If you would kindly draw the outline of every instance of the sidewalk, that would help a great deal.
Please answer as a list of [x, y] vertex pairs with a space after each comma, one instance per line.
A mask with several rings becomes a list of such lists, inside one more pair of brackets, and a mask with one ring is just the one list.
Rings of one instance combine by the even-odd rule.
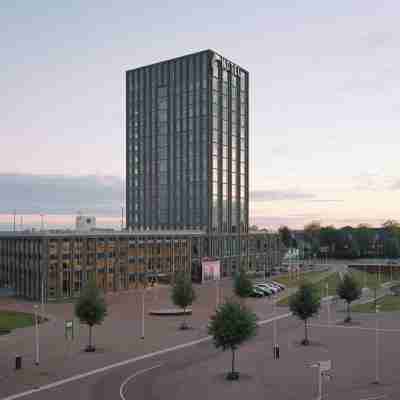
[[[83, 352], [88, 340], [88, 327], [79, 324], [73, 341], [66, 340], [64, 328], [65, 320], [73, 318], [73, 304], [46, 304], [46, 314], [50, 315], [50, 320], [40, 326], [40, 366], [34, 366], [35, 348], [35, 329], [32, 327], [15, 330], [11, 334], [0, 337], [0, 398], [13, 393], [18, 392], [105, 365], [200, 338], [207, 336], [207, 326], [210, 315], [214, 312], [216, 304], [216, 285], [208, 284], [203, 286], [195, 285], [198, 298], [193, 307], [193, 315], [188, 318], [191, 329], [184, 331], [178, 329], [182, 317], [157, 317], [148, 315], [148, 311], [153, 308], [171, 307], [169, 288], [161, 286], [149, 289], [145, 296], [145, 339], [141, 340], [141, 291], [123, 292], [107, 296], [108, 314], [103, 324], [93, 328], [93, 336], [97, 351], [93, 353]], [[266, 298], [259, 299], [246, 299], [246, 303], [255, 311], [261, 320], [272, 316], [272, 301]], [[9, 300], [0, 302], [0, 308], [28, 312], [32, 311], [33, 303]], [[220, 281], [220, 298], [232, 296], [232, 281]], [[22, 356], [22, 370], [14, 371], [15, 355]], [[278, 310], [279, 315], [286, 310]]]

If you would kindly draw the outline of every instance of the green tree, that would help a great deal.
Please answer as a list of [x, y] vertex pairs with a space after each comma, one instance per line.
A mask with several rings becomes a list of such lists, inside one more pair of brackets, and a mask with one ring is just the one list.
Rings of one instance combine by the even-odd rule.
[[369, 226], [366, 224], [361, 224], [359, 225], [358, 225], [354, 232], [357, 239], [359, 245], [360, 255], [361, 257], [365, 257], [369, 255], [369, 250], [373, 241], [374, 233], [373, 229]]
[[319, 253], [320, 241], [321, 226], [320, 222], [316, 221], [312, 221], [311, 223], [307, 224], [304, 228], [304, 234], [305, 240], [309, 243], [311, 247], [311, 251], [313, 255]]
[[292, 247], [292, 235], [290, 229], [286, 226], [281, 226], [278, 230], [282, 243], [288, 248]]
[[400, 249], [399, 242], [397, 238], [398, 237], [390, 237], [384, 240], [384, 251], [385, 257], [390, 258], [399, 258], [400, 256]]
[[360, 257], [360, 250], [358, 242], [356, 238], [353, 235], [349, 241], [348, 257], [351, 258], [356, 258]]
[[309, 345], [308, 332], [308, 319], [317, 314], [320, 308], [320, 297], [317, 288], [309, 282], [305, 281], [300, 286], [297, 292], [291, 295], [289, 299], [289, 306], [292, 313], [304, 322], [305, 332], [304, 338], [301, 343], [304, 345]]
[[382, 224], [383, 227], [386, 231], [391, 237], [396, 237], [400, 236], [400, 225], [398, 221], [389, 219]]
[[107, 314], [107, 307], [103, 296], [100, 290], [96, 285], [95, 282], [90, 282], [81, 292], [80, 296], [75, 304], [75, 314], [80, 321], [80, 322], [85, 323], [89, 326], [89, 343], [85, 351], [92, 352], [96, 350], [92, 343], [92, 329], [94, 325], [100, 325]]
[[227, 380], [237, 380], [239, 377], [239, 373], [235, 369], [235, 352], [239, 346], [247, 340], [255, 336], [257, 332], [257, 315], [251, 311], [246, 307], [235, 301], [236, 300], [229, 299], [217, 309], [215, 313], [211, 318], [208, 328], [208, 332], [213, 338], [214, 345], [218, 348], [222, 348], [223, 351], [227, 350], [231, 350], [232, 354], [231, 372], [227, 374]]
[[180, 328], [183, 329], [187, 329], [188, 327], [186, 320], [186, 310], [188, 306], [192, 305], [196, 298], [196, 293], [193, 287], [192, 282], [190, 275], [182, 271], [180, 271], [175, 274], [175, 278], [171, 290], [171, 298], [174, 304], [179, 307], [183, 308], [184, 315], [183, 316], [183, 321]]
[[333, 226], [328, 226], [324, 227], [321, 227], [320, 232], [320, 242], [321, 246], [328, 246], [329, 249], [328, 252], [331, 256], [334, 251], [337, 244], [338, 235], [337, 232], [336, 228]]
[[360, 286], [358, 282], [351, 274], [347, 273], [339, 283], [337, 287], [337, 294], [339, 297], [347, 302], [347, 316], [344, 322], [350, 322], [351, 320], [350, 307], [350, 303], [361, 297], [362, 291]]
[[248, 297], [252, 294], [253, 289], [253, 285], [245, 270], [242, 267], [236, 275], [235, 274], [234, 283], [234, 292], [238, 297], [242, 299]]

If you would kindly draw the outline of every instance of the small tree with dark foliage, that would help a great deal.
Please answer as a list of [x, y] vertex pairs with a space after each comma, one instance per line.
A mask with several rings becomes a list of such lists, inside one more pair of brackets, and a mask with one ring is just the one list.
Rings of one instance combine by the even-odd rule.
[[227, 380], [237, 380], [239, 377], [239, 373], [235, 369], [235, 352], [240, 345], [247, 340], [255, 336], [257, 332], [257, 315], [251, 311], [246, 307], [234, 300], [229, 299], [219, 306], [215, 313], [211, 318], [208, 328], [208, 333], [213, 337], [213, 341], [216, 348], [220, 348], [224, 351], [229, 349], [232, 353], [232, 366], [231, 371], [227, 375]]
[[242, 267], [236, 275], [235, 274], [234, 283], [234, 292], [239, 298], [243, 299], [250, 296], [252, 293], [253, 289], [253, 285], [251, 280], [246, 273], [246, 272]]
[[304, 281], [300, 286], [297, 292], [291, 295], [289, 299], [289, 306], [292, 313], [300, 319], [304, 321], [305, 331], [305, 336], [301, 343], [304, 345], [309, 345], [308, 332], [308, 319], [314, 315], [318, 313], [320, 306], [320, 297], [315, 287], [311, 283]]
[[182, 271], [180, 271], [175, 274], [175, 278], [172, 286], [171, 293], [171, 298], [174, 304], [179, 307], [183, 308], [183, 321], [181, 325], [180, 329], [188, 329], [188, 326], [186, 322], [186, 310], [188, 306], [192, 305], [196, 298], [196, 294], [193, 287], [192, 282], [190, 275]]
[[89, 326], [89, 343], [85, 350], [88, 352], [94, 352], [96, 347], [92, 345], [92, 329], [94, 325], [100, 325], [107, 314], [107, 307], [103, 295], [94, 282], [90, 282], [82, 291], [75, 305], [75, 314], [80, 321], [80, 322], [85, 323]]
[[361, 297], [362, 291], [360, 286], [358, 282], [351, 274], [347, 273], [339, 283], [337, 287], [337, 295], [342, 299], [346, 301], [347, 305], [347, 315], [344, 322], [351, 322], [350, 303]]

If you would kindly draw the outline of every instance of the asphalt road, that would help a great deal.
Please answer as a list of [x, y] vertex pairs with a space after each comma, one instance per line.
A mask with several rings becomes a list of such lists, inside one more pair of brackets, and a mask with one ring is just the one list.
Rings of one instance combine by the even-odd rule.
[[[379, 371], [380, 385], [371, 384], [375, 377], [375, 331], [369, 320], [367, 324], [356, 323], [349, 328], [338, 325], [329, 326], [323, 321], [314, 320], [310, 330], [312, 344], [308, 347], [299, 346], [303, 333], [303, 324], [293, 317], [278, 321], [279, 343], [281, 347], [281, 359], [276, 361], [272, 356], [272, 323], [259, 328], [258, 336], [238, 350], [237, 367], [241, 374], [239, 382], [229, 382], [224, 379], [226, 372], [230, 369], [231, 354], [215, 349], [210, 340], [192, 346], [111, 369], [53, 388], [22, 397], [31, 400], [95, 399], [100, 400], [113, 399], [128, 400], [139, 399], [154, 400], [158, 399], [197, 400], [220, 398], [232, 400], [244, 398], [249, 395], [259, 398], [270, 398], [276, 400], [285, 400], [314, 399], [316, 394], [316, 369], [309, 366], [316, 361], [331, 359], [333, 364], [332, 380], [324, 383], [324, 393], [328, 395], [329, 400], [367, 400], [396, 399], [400, 398], [400, 385], [398, 374], [400, 367], [398, 348], [399, 331], [393, 326], [380, 332], [379, 352], [380, 358]], [[383, 320], [382, 327], [386, 326]]]

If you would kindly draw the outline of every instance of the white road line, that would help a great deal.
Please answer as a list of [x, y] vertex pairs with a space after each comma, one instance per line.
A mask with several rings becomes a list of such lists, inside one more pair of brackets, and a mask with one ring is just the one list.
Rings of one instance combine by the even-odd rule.
[[[335, 328], [350, 329], [354, 329], [370, 331], [376, 331], [376, 328], [371, 327], [371, 328], [355, 326], [349, 326], [333, 325], [315, 324], [311, 324], [308, 326], [312, 327], [329, 328]], [[381, 328], [377, 330], [380, 332], [400, 332], [400, 329], [383, 329]]]
[[[72, 382], [86, 378], [99, 373], [103, 372], [129, 364], [161, 355], [177, 350], [189, 347], [211, 340], [211, 335], [206, 337], [189, 342], [181, 344], [168, 348], [143, 355], [132, 358], [96, 369], [51, 383], [34, 389], [19, 393], [6, 397], [0, 400], [13, 400], [47, 390]], [[292, 315], [291, 312], [265, 320], [259, 321], [257, 325], [263, 325], [273, 321], [282, 319]]]
[[162, 363], [161, 363], [152, 367], [145, 369], [139, 371], [130, 376], [124, 380], [120, 387], [120, 396], [122, 400], [126, 400], [126, 399], [123, 393], [124, 389], [124, 388], [128, 382], [139, 375], [140, 375], [154, 369], [161, 367]]
[[378, 400], [382, 399], [387, 398], [387, 395], [380, 395], [378, 396], [365, 398], [359, 399], [362, 400]]

